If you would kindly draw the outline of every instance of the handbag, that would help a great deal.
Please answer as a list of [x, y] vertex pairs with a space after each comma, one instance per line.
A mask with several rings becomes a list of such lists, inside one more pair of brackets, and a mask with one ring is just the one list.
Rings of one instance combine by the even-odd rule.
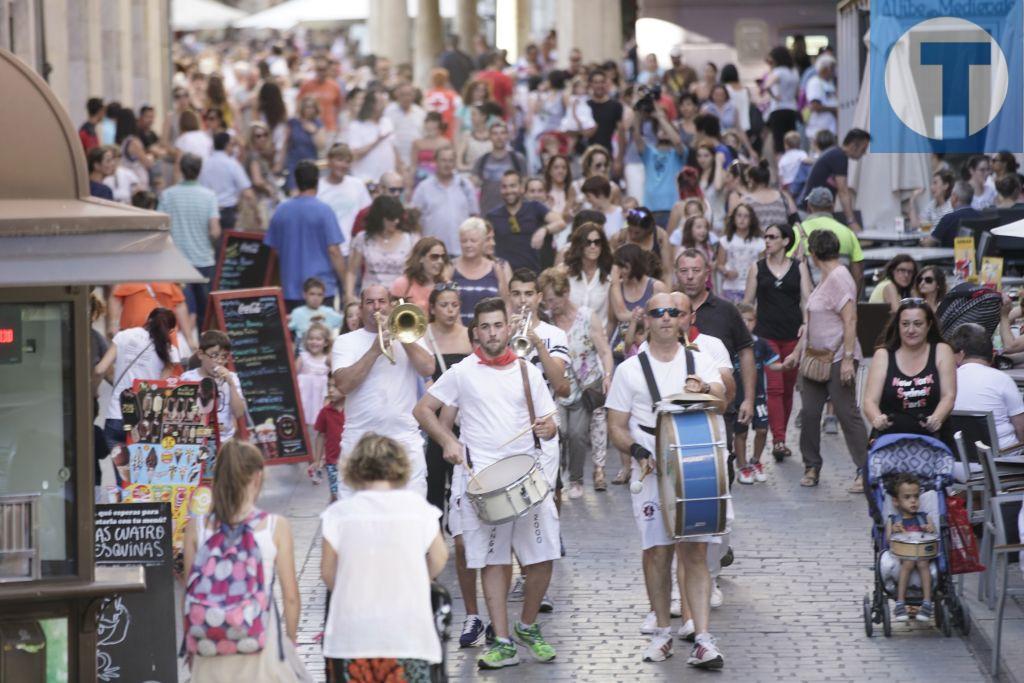
[[813, 381], [822, 383], [828, 381], [831, 372], [831, 368], [835, 353], [835, 350], [825, 349], [817, 349], [808, 347], [804, 351], [801, 358], [799, 367], [800, 373], [805, 378]]
[[606, 398], [603, 388], [603, 377], [582, 388], [581, 399], [583, 406], [586, 411], [591, 413], [604, 406]]
[[986, 567], [980, 563], [980, 556], [976, 539], [971, 526], [964, 499], [960, 496], [947, 496], [947, 518], [950, 535], [950, 570], [952, 574], [964, 574], [985, 571]]

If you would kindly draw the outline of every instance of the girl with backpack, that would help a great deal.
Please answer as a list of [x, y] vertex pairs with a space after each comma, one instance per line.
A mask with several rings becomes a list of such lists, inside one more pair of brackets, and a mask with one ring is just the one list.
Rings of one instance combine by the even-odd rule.
[[[188, 574], [184, 604], [185, 649], [191, 654], [192, 683], [236, 683], [243, 681], [274, 683], [294, 683], [299, 680], [295, 666], [301, 667], [293, 651], [301, 602], [295, 571], [292, 533], [287, 518], [262, 512], [255, 506], [263, 483], [263, 455], [254, 445], [232, 439], [222, 444], [215, 462], [212, 514], [193, 517], [185, 531], [184, 566]], [[275, 583], [280, 583], [284, 614], [280, 615], [273, 597]]]

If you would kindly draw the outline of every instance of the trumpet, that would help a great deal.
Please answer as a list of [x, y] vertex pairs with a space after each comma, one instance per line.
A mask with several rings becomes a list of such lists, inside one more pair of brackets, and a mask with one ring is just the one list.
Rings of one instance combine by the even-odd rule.
[[534, 346], [528, 335], [532, 321], [532, 311], [527, 310], [527, 306], [523, 306], [520, 310], [519, 317], [519, 321], [514, 333], [510, 339], [510, 346], [517, 357], [521, 358], [525, 358], [532, 353]]
[[378, 342], [382, 353], [392, 364], [396, 363], [392, 346], [394, 339], [406, 344], [415, 342], [425, 334], [427, 325], [427, 317], [421, 308], [411, 303], [406, 303], [403, 299], [399, 299], [399, 304], [394, 307], [386, 319], [381, 312], [375, 312], [378, 330]]

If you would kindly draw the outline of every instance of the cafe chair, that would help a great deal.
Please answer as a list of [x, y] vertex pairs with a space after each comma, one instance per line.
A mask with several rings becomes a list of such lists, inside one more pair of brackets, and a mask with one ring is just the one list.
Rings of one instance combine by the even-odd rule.
[[980, 554], [982, 563], [987, 567], [982, 576], [983, 587], [979, 598], [985, 600], [990, 608], [994, 608], [995, 604], [996, 573], [993, 569], [995, 538], [998, 523], [1003, 523], [1002, 512], [993, 509], [991, 502], [998, 496], [1017, 493], [1024, 490], [1024, 483], [1019, 479], [1014, 481], [1000, 475], [996, 456], [988, 445], [979, 441], [974, 444], [983, 470], [986, 492], [986, 513]]
[[[1018, 578], [1013, 586], [1009, 586], [1009, 577], [1013, 560], [1012, 554], [1017, 554], [1017, 571], [1020, 571], [1019, 553], [1024, 550], [1024, 543], [1010, 543], [1003, 511], [1003, 507], [1010, 506], [1016, 508], [1024, 503], [1024, 491], [1015, 493], [1002, 493], [990, 499], [989, 506], [994, 512], [991, 516], [994, 521], [994, 542], [991, 550], [993, 564], [988, 571], [994, 577], [992, 582], [996, 593], [994, 600], [996, 607], [994, 640], [992, 650], [991, 672], [992, 678], [998, 680], [1002, 630], [1006, 599], [1010, 597], [1024, 596], [1024, 586]], [[1001, 580], [997, 582], [996, 578], [1001, 572]]]

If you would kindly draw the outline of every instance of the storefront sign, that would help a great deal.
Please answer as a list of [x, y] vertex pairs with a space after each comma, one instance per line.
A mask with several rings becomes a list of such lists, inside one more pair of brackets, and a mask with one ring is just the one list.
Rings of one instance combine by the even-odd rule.
[[286, 326], [286, 313], [279, 288], [262, 288], [227, 292], [215, 292], [211, 296], [218, 326], [232, 339], [232, 368], [238, 375], [242, 390], [247, 402], [255, 433], [253, 439], [264, 454], [268, 464], [306, 460], [311, 453], [295, 379], [294, 358], [291, 336]]
[[135, 503], [131, 504], [101, 504], [96, 506], [95, 521], [95, 552], [97, 565], [121, 565], [142, 564], [145, 568], [146, 590], [142, 593], [118, 595], [105, 601], [97, 616], [97, 680], [104, 683], [133, 683], [147, 681], [170, 683], [177, 681], [177, 665], [175, 639], [175, 605], [172, 569], [171, 526], [171, 509], [167, 503]]

